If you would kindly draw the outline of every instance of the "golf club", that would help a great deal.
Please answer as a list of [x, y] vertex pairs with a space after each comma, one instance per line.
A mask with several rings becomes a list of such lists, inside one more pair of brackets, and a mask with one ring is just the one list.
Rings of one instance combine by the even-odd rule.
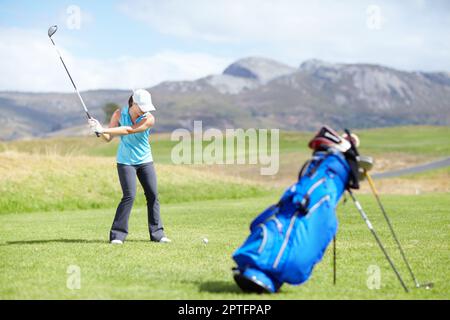
[[[54, 25], [48, 28], [48, 35], [60, 59], [68, 76], [69, 76], [71, 82], [80, 100], [88, 119], [92, 119], [92, 118], [80, 94], [72, 78], [60, 53], [52, 37], [56, 32], [57, 30], [57, 25]], [[97, 137], [101, 135], [98, 133], [96, 133]]]
[[409, 292], [409, 291], [399, 273], [393, 262], [389, 256], [383, 245], [380, 240], [371, 223], [363, 209], [361, 205], [354, 195], [352, 191], [349, 189], [347, 190], [351, 197], [355, 205], [366, 224], [373, 235], [377, 243], [394, 271], [405, 292]]
[[433, 282], [423, 284], [419, 283], [413, 272], [411, 267], [407, 259], [403, 249], [399, 241], [393, 228], [392, 224], [382, 203], [374, 184], [372, 179], [367, 170], [364, 170], [364, 173], [367, 179], [373, 194], [379, 206], [388, 225], [392, 235], [396, 242], [402, 257], [417, 288], [423, 287], [429, 289], [433, 287]]

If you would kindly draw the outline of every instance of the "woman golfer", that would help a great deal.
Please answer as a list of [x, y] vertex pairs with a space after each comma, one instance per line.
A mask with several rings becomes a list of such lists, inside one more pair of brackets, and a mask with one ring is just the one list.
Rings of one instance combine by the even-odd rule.
[[121, 138], [117, 153], [117, 168], [123, 196], [118, 206], [110, 233], [110, 240], [112, 244], [123, 244], [128, 233], [128, 222], [136, 192], [136, 175], [144, 190], [147, 203], [149, 232], [151, 241], [166, 243], [172, 241], [165, 236], [160, 215], [160, 208], [157, 191], [157, 182], [149, 140], [150, 128], [155, 124], [155, 117], [149, 112], [155, 110], [150, 93], [143, 89], [139, 89], [129, 98], [128, 105], [114, 112], [110, 121], [109, 128], [103, 128], [95, 118], [88, 121], [92, 131], [101, 135], [105, 141], [110, 142], [115, 135]]

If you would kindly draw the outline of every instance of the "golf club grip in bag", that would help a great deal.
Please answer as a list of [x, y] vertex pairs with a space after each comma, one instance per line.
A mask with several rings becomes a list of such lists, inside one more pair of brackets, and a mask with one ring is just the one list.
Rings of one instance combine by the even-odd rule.
[[333, 149], [315, 152], [312, 159], [302, 171], [298, 181], [284, 193], [279, 203], [268, 208], [255, 218], [250, 227], [250, 235], [241, 247], [234, 252], [233, 257], [238, 267], [234, 269], [236, 282], [244, 291], [248, 278], [252, 282], [263, 288], [265, 292], [277, 292], [283, 283], [298, 285], [308, 280], [316, 263], [321, 260], [328, 245], [337, 232], [337, 220], [335, 212], [335, 208], [345, 190], [349, 180], [350, 166], [342, 153]]

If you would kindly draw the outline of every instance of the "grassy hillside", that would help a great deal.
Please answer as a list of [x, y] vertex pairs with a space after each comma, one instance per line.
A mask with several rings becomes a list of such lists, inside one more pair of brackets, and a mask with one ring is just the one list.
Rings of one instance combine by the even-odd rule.
[[[114, 208], [120, 198], [120, 188], [116, 172], [114, 156], [118, 141], [108, 144], [92, 136], [83, 138], [58, 138], [0, 143], [0, 213], [101, 208]], [[261, 177], [258, 165], [202, 166], [176, 166], [171, 164], [170, 155], [172, 147], [176, 142], [171, 141], [168, 134], [153, 135], [152, 146], [159, 179], [160, 198], [162, 203], [176, 203], [212, 199], [236, 199], [262, 195], [272, 191], [278, 195], [282, 189], [294, 182], [299, 168], [311, 154], [306, 145], [312, 134], [304, 133], [282, 132], [280, 139], [280, 170], [276, 176]], [[442, 127], [404, 127], [399, 128], [368, 130], [358, 132], [362, 141], [361, 152], [376, 156], [376, 169], [386, 170], [410, 165], [450, 155], [450, 128]], [[415, 182], [422, 180], [427, 190], [444, 192], [449, 189], [450, 172], [444, 170], [439, 174], [429, 177], [430, 173], [419, 175]], [[403, 188], [387, 180], [379, 183], [382, 191], [386, 188], [399, 190]], [[143, 193], [139, 191], [136, 204], [141, 206], [144, 202]]]
[[[354, 131], [361, 137], [361, 152], [369, 154], [402, 153], [435, 157], [444, 156], [450, 156], [450, 127], [416, 126], [386, 128], [359, 130]], [[0, 152], [7, 150], [37, 154], [43, 154], [105, 156], [115, 156], [118, 139], [108, 144], [97, 138], [91, 137], [55, 138], [7, 142], [0, 143]], [[280, 135], [280, 150], [281, 154], [293, 152], [311, 154], [306, 145], [314, 134], [313, 132], [289, 132], [283, 131]], [[150, 139], [154, 156], [158, 162], [166, 163], [170, 162], [170, 149], [178, 142], [170, 140], [170, 134], [153, 134]]]
[[[89, 209], [106, 207], [111, 208], [117, 205], [121, 195], [120, 185], [117, 177], [115, 160], [111, 158], [80, 156], [34, 155], [12, 152], [0, 153], [0, 213], [57, 210]], [[213, 199], [235, 199], [256, 196], [266, 194], [268, 188], [240, 179], [220, 175], [214, 175], [185, 167], [161, 164], [156, 166], [158, 174], [160, 199], [162, 203], [175, 203]], [[146, 202], [139, 184], [139, 190], [135, 205], [142, 205]]]

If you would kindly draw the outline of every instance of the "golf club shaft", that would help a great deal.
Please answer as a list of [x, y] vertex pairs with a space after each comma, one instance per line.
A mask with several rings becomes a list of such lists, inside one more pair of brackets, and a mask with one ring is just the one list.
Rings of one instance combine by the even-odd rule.
[[333, 285], [336, 285], [336, 270], [337, 272], [336, 263], [336, 236], [334, 236], [333, 239]]
[[361, 216], [365, 222], [375, 239], [378, 245], [382, 251], [389, 263], [397, 277], [402, 286], [406, 293], [407, 291], [408, 293], [408, 289], [405, 284], [398, 271], [381, 242], [370, 221], [367, 216], [358, 200], [355, 197], [350, 189], [348, 189], [348, 191], [353, 201]]
[[396, 242], [402, 257], [414, 282], [416, 286], [417, 287], [421, 286], [420, 285], [416, 278], [408, 261], [399, 240], [398, 239], [394, 230], [391, 222], [385, 210], [371, 177], [367, 171], [365, 171], [365, 175], [367, 179], [371, 189], [382, 212], [391, 232], [392, 235]]
[[80, 100], [88, 118], [89, 119], [91, 119], [92, 118], [89, 113], [87, 108], [78, 90], [73, 80], [59, 51], [55, 43], [51, 37], [50, 39], [62, 63], [67, 74], [68, 75], [73, 86], [75, 91], [77, 94]]
[[[88, 119], [92, 119], [92, 118], [80, 94], [73, 80], [63, 59], [61, 54], [58, 49], [53, 39], [50, 36], [50, 39], [62, 63], [66, 72], [69, 77], [71, 82], [78, 97], [83, 107]], [[98, 137], [101, 135], [98, 133], [96, 133], [96, 136]]]

